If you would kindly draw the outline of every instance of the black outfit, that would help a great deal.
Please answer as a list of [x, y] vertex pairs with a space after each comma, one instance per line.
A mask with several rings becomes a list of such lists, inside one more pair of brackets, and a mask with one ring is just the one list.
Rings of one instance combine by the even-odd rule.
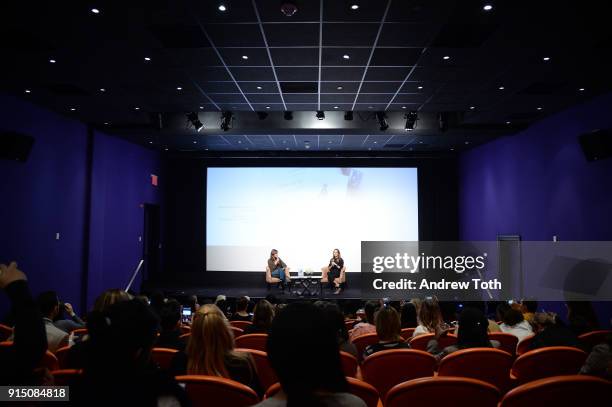
[[398, 349], [408, 349], [411, 347], [408, 343], [401, 341], [395, 341], [393, 342], [381, 343], [371, 344], [373, 345], [368, 345], [364, 351], [363, 357], [365, 358], [377, 352], [385, 350]]
[[242, 316], [237, 313], [235, 313], [231, 316], [230, 321], [244, 321], [251, 322], [252, 318], [253, 317], [249, 315], [245, 316]]
[[[328, 267], [329, 270], [328, 275], [328, 280], [330, 288], [335, 288], [334, 281], [335, 279], [340, 277], [342, 268], [344, 267], [344, 262], [342, 258], [338, 258], [338, 260], [336, 260], [332, 257], [330, 260]], [[331, 264], [335, 261], [337, 265], [333, 265]]]
[[32, 298], [27, 281], [18, 279], [4, 288], [12, 304], [12, 311], [14, 323], [14, 345], [7, 348], [0, 348], [0, 385], [7, 385], [28, 384], [33, 385], [38, 384], [36, 378], [33, 374], [33, 369], [38, 366], [47, 349], [47, 341], [46, 332], [42, 317], [36, 304]]
[[259, 326], [252, 324], [248, 326], [243, 330], [243, 334], [268, 334], [269, 328]]
[[[259, 381], [254, 363], [251, 357], [237, 357], [229, 354], [225, 359], [225, 366], [231, 379], [246, 385], [255, 391], [260, 397], [265, 393]], [[173, 360], [170, 371], [174, 376], [187, 374], [188, 356], [183, 352], [178, 352]]]
[[161, 332], [154, 345], [154, 347], [160, 347], [165, 348], [176, 349], [180, 351], [184, 351], [187, 343], [185, 338], [180, 338], [181, 332], [179, 329], [176, 329], [172, 331]]
[[546, 347], [555, 346], [567, 346], [581, 348], [581, 344], [574, 332], [559, 321], [555, 324], [547, 327], [535, 335], [531, 343], [530, 350]]

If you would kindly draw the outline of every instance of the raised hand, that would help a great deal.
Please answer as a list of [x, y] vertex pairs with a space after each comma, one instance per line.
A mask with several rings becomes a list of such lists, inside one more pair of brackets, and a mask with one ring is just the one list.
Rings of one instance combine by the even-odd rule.
[[15, 281], [22, 280], [27, 280], [26, 275], [22, 271], [17, 268], [17, 263], [13, 261], [8, 266], [4, 264], [0, 264], [0, 288], [4, 288], [10, 284]]

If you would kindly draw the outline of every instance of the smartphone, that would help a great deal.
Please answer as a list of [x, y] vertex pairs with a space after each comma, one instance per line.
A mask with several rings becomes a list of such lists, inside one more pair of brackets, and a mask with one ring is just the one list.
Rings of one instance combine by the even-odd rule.
[[191, 323], [192, 311], [191, 307], [183, 307], [182, 312], [182, 322], [185, 323]]

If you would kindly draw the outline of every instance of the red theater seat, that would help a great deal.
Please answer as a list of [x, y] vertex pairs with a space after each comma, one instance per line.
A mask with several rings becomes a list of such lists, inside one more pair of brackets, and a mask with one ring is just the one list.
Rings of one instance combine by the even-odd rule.
[[190, 333], [191, 333], [191, 327], [187, 325], [181, 325], [180, 328], [181, 334]]
[[401, 330], [401, 334], [402, 338], [406, 341], [408, 341], [411, 339], [414, 332], [415, 328], [404, 328], [402, 329]]
[[[379, 396], [378, 391], [374, 387], [367, 383], [358, 379], [351, 377], [346, 377], [349, 387], [350, 393], [362, 399], [368, 407], [382, 407], [382, 403]], [[280, 383], [275, 383], [266, 390], [265, 398], [271, 398], [281, 390]]]
[[343, 371], [346, 377], [356, 377], [358, 366], [358, 360], [352, 355], [346, 352], [342, 351], [341, 350], [340, 354]]
[[534, 335], [532, 335], [527, 337], [520, 341], [517, 345], [516, 355], [519, 356], [529, 351], [534, 337]]
[[245, 328], [253, 324], [249, 321], [230, 321], [230, 325], [243, 330], [243, 332]]
[[0, 342], [5, 341], [13, 334], [13, 328], [3, 324], [0, 324]]
[[490, 348], [472, 348], [456, 351], [446, 356], [441, 360], [438, 370], [438, 376], [451, 376], [466, 377], [481, 380], [495, 386], [503, 392], [509, 388], [510, 380], [510, 372], [513, 362], [513, 358], [511, 354], [501, 350]]
[[399, 384], [389, 390], [384, 403], [384, 407], [402, 407], [416, 405], [443, 406], [495, 407], [500, 397], [500, 392], [496, 387], [488, 383], [475, 379], [455, 377], [437, 377], [433, 378], [421, 378]]
[[260, 400], [254, 390], [243, 384], [229, 379], [214, 376], [194, 375], [185, 375], [181, 376], [176, 376], [176, 380], [184, 385], [189, 398], [194, 406], [221, 406], [244, 407], [250, 406], [257, 403]]
[[50, 371], [54, 379], [54, 386], [70, 386], [75, 384], [75, 383], [80, 377], [83, 371], [79, 369], [63, 369], [59, 370]]
[[55, 352], [55, 356], [57, 357], [59, 366], [59, 369], [66, 369], [67, 367], [67, 360], [70, 349], [70, 346], [65, 346], [60, 348]]
[[162, 370], [166, 370], [171, 367], [172, 361], [178, 351], [179, 350], [168, 348], [153, 348], [151, 352], [151, 358]]
[[366, 358], [362, 365], [362, 372], [363, 380], [372, 385], [376, 388], [383, 399], [388, 390], [395, 385], [412, 379], [429, 376], [433, 376], [436, 365], [436, 359], [430, 354], [423, 351], [408, 349], [399, 349], [395, 350], [388, 350], [377, 352]]
[[513, 356], [516, 355], [516, 351], [518, 343], [518, 338], [514, 335], [508, 333], [498, 332], [488, 333], [489, 340], [495, 340], [500, 342], [500, 350], [507, 352]]
[[244, 331], [241, 329], [230, 325], [230, 328], [234, 336], [234, 338], [238, 338], [238, 337], [242, 336]]
[[603, 343], [606, 341], [608, 335], [612, 335], [612, 330], [598, 330], [583, 334], [579, 336], [579, 340], [584, 344], [584, 348], [590, 350], [596, 345]]
[[[424, 334], [412, 338], [409, 342], [412, 349], [427, 351], [427, 345], [431, 340], [435, 338], [435, 334]], [[448, 334], [440, 337], [438, 341], [438, 346], [440, 350], [444, 349], [445, 347], [450, 346], [456, 344], [457, 336], [453, 334]]]
[[521, 385], [508, 392], [503, 398], [499, 407], [549, 406], [580, 406], [584, 405], [595, 406], [604, 406], [610, 404], [610, 398], [612, 394], [612, 382], [599, 378], [583, 375], [571, 375], [565, 376], [552, 377], [541, 379]]
[[262, 351], [266, 353], [267, 343], [268, 334], [248, 334], [237, 337], [235, 343], [236, 347], [241, 348], [253, 349]]
[[352, 342], [357, 348], [358, 359], [361, 360], [365, 349], [368, 345], [377, 344], [379, 341], [378, 337], [376, 333], [367, 334], [361, 335], [353, 339]]
[[530, 351], [518, 357], [514, 363], [512, 370], [512, 375], [520, 384], [547, 377], [566, 375], [577, 375], [588, 355], [583, 351], [572, 347], [558, 346], [556, 347], [548, 347]]
[[[47, 350], [40, 362], [38, 367], [49, 369], [47, 370], [51, 371], [59, 369], [59, 363], [57, 358], [51, 351]], [[13, 341], [5, 341], [0, 343], [0, 347], [13, 347]]]
[[278, 381], [278, 379], [268, 360], [267, 353], [262, 351], [258, 350], [243, 348], [236, 348], [235, 351], [238, 352], [242, 352], [250, 354], [255, 364], [257, 370], [257, 374], [260, 382], [264, 390], [268, 388]]

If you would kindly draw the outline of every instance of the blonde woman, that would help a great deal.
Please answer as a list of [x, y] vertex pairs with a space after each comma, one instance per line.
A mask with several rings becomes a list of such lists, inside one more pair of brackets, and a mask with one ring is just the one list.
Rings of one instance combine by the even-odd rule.
[[413, 336], [414, 337], [425, 334], [438, 334], [445, 329], [445, 324], [443, 320], [438, 301], [434, 298], [429, 298], [422, 301], [418, 309], [418, 325], [415, 329]]
[[250, 387], [261, 395], [262, 391], [257, 375], [254, 363], [249, 355], [235, 351], [234, 337], [226, 318], [218, 307], [212, 304], [206, 304], [199, 308], [194, 317], [189, 341], [185, 353], [179, 352], [173, 362], [173, 368], [175, 375], [184, 374], [217, 376], [231, 379], [242, 383]]

